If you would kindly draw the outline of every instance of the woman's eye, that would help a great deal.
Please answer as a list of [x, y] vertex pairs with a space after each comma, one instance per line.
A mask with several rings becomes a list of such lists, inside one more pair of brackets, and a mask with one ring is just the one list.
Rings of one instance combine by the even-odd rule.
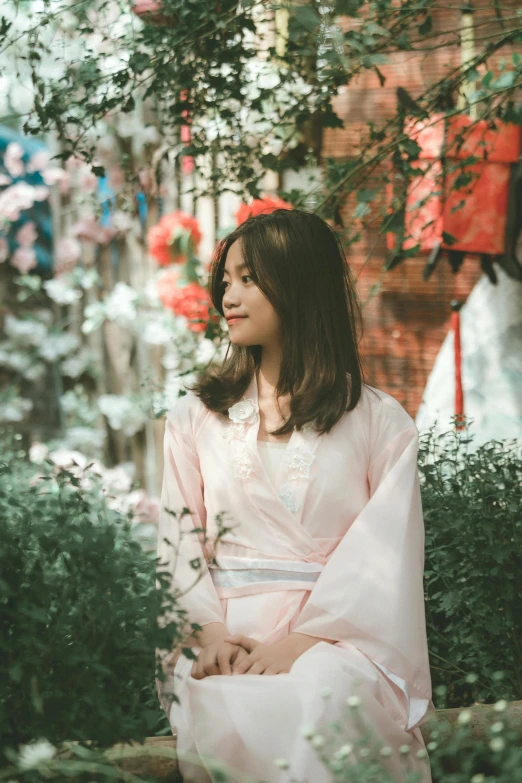
[[247, 278], [251, 280], [252, 280], [252, 277], [249, 275], [244, 275], [242, 278], [243, 282], [244, 281], [246, 277]]

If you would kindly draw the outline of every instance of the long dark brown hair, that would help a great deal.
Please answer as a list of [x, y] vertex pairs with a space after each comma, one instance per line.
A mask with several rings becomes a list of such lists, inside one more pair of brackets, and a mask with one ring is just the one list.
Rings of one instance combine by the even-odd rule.
[[[355, 408], [361, 396], [364, 379], [358, 344], [362, 334], [362, 311], [354, 280], [338, 235], [324, 220], [309, 210], [278, 209], [270, 213], [251, 217], [224, 238], [217, 246], [210, 268], [209, 291], [214, 307], [223, 316], [223, 272], [229, 248], [239, 239], [249, 274], [281, 318], [281, 367], [276, 389], [276, 396], [290, 395], [290, 415], [284, 425], [270, 433], [276, 436], [285, 434], [312, 421], [320, 432], [329, 432], [345, 412]], [[208, 367], [190, 387], [208, 409], [223, 414], [242, 397], [260, 365], [262, 346], [240, 346], [230, 343], [221, 367]]]

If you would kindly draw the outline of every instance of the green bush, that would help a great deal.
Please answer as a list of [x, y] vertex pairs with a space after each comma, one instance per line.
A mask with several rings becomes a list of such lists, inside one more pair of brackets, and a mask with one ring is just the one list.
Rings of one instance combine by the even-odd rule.
[[452, 431], [435, 437], [433, 429], [420, 436], [419, 465], [426, 535], [425, 585], [428, 639], [432, 677], [437, 707], [465, 707], [476, 701], [514, 700], [522, 698], [522, 460], [520, 445], [513, 442], [491, 441], [475, 449], [470, 447], [473, 437], [468, 426], [460, 432]]
[[179, 643], [180, 619], [175, 616], [175, 600], [163, 585], [170, 580], [159, 573], [156, 584], [156, 555], [145, 551], [133, 535], [130, 518], [108, 508], [106, 500], [96, 483], [89, 490], [82, 487], [78, 477], [49, 463], [37, 467], [28, 462], [23, 451], [18, 451], [4, 438], [0, 468], [0, 746], [2, 751], [39, 737], [56, 744], [64, 740], [87, 740], [104, 747], [131, 739], [139, 741], [151, 734], [169, 733], [168, 723], [159, 703], [154, 680], [161, 668], [155, 650], [170, 649], [173, 643]]

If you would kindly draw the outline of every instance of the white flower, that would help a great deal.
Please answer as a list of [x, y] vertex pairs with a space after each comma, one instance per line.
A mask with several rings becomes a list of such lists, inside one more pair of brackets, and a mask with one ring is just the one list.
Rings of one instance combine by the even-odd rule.
[[370, 750], [369, 748], [361, 748], [359, 752], [359, 756], [362, 758], [365, 758], [369, 756], [371, 751]]
[[60, 366], [62, 375], [72, 378], [76, 378], [83, 374], [86, 370], [96, 362], [97, 358], [97, 353], [88, 347], [84, 346], [75, 354], [62, 361]]
[[33, 404], [30, 399], [22, 398], [17, 398], [9, 401], [1, 406], [0, 411], [0, 422], [18, 422], [22, 421], [26, 413], [32, 410]]
[[470, 783], [485, 783], [486, 779], [484, 774], [480, 773], [478, 773], [472, 777]]
[[437, 749], [438, 748], [438, 744], [436, 741], [432, 741], [427, 744], [426, 747], [428, 751], [433, 751]]
[[44, 282], [43, 286], [49, 298], [59, 304], [68, 305], [78, 301], [82, 296], [82, 292], [73, 288], [68, 282], [68, 280], [64, 275], [63, 277], [52, 279]]
[[56, 755], [56, 749], [47, 739], [40, 739], [37, 742], [20, 746], [20, 752], [18, 761], [18, 765], [23, 769], [27, 770], [36, 767], [40, 764], [51, 760]]
[[391, 747], [387, 746], [383, 746], [380, 750], [379, 752], [381, 756], [386, 757], [387, 757], [391, 756], [393, 751], [392, 751]]
[[79, 348], [80, 344], [79, 338], [74, 334], [70, 332], [63, 332], [61, 333], [49, 333], [45, 342], [39, 348], [39, 353], [40, 357], [49, 362], [54, 362], [59, 359], [64, 357]]
[[281, 759], [276, 759], [274, 762], [275, 766], [276, 766], [282, 769], [288, 769], [289, 767], [289, 762], [285, 759], [279, 758]]
[[203, 338], [196, 349], [195, 356], [195, 361], [199, 364], [207, 365], [215, 356], [217, 349], [217, 347], [213, 341], [207, 338]]
[[37, 362], [26, 369], [23, 373], [23, 377], [31, 382], [35, 382], [41, 379], [44, 375], [46, 371], [45, 365], [41, 362]]
[[130, 400], [122, 395], [105, 394], [98, 397], [98, 406], [101, 411], [107, 418], [112, 429], [117, 430], [122, 430], [126, 436], [130, 437], [140, 430], [141, 430], [147, 420], [146, 414], [136, 405]]
[[499, 737], [496, 737], [489, 742], [489, 747], [495, 752], [501, 752], [505, 747], [505, 742], [503, 738]]
[[130, 491], [134, 477], [135, 471], [135, 467], [133, 463], [121, 463], [113, 468], [104, 470], [103, 475], [103, 484], [110, 493], [124, 493], [128, 494], [130, 499]]
[[498, 700], [494, 705], [493, 709], [497, 712], [502, 712], [506, 710], [508, 704], [506, 700]]
[[153, 345], [163, 345], [173, 340], [173, 334], [171, 329], [170, 329], [163, 323], [158, 320], [150, 320], [145, 322], [145, 327], [143, 333], [143, 340], [147, 343]]
[[45, 444], [38, 442], [34, 442], [31, 446], [29, 450], [29, 458], [31, 462], [38, 464], [43, 462], [49, 453], [49, 448]]
[[416, 752], [416, 757], [420, 759], [421, 758], [426, 758], [428, 754], [427, 755], [427, 751], [423, 748]]
[[89, 334], [101, 327], [104, 321], [106, 316], [104, 303], [100, 302], [93, 302], [84, 308], [84, 315], [86, 320], [82, 324], [81, 329], [83, 334]]
[[321, 735], [314, 735], [312, 738], [312, 743], [313, 747], [318, 748], [324, 746], [325, 742], [324, 737]]
[[4, 330], [7, 336], [19, 347], [38, 346], [44, 342], [47, 336], [47, 329], [45, 325], [33, 319], [18, 319], [10, 314], [6, 314], [4, 325]]
[[76, 426], [67, 428], [65, 442], [67, 448], [78, 449], [85, 453], [91, 454], [95, 454], [99, 453], [103, 446], [106, 437], [106, 433], [104, 429], [96, 429], [91, 426]]
[[301, 726], [301, 734], [304, 738], [308, 739], [312, 738], [314, 734], [314, 730], [313, 727], [304, 725], [306, 726]]
[[349, 743], [342, 746], [335, 752], [334, 757], [337, 759], [343, 759], [350, 755], [353, 751], [353, 745]]
[[251, 453], [248, 449], [244, 449], [233, 459], [233, 473], [235, 478], [243, 479], [247, 479], [252, 477], [254, 473], [254, 461]]
[[244, 398], [229, 408], [228, 411], [229, 417], [234, 424], [253, 424], [257, 421], [259, 413], [258, 405], [250, 398]]
[[399, 751], [402, 755], [406, 755], [409, 754], [410, 750], [410, 749], [409, 745], [405, 744], [404, 744], [399, 747]]
[[472, 718], [471, 712], [468, 710], [464, 710], [462, 711], [461, 711], [457, 719], [459, 724], [464, 725], [469, 724]]
[[116, 284], [111, 292], [104, 302], [106, 315], [108, 319], [116, 322], [122, 326], [129, 326], [136, 318], [136, 302], [139, 296], [130, 286], [120, 280]]
[[498, 721], [491, 725], [490, 729], [492, 733], [497, 733], [501, 732], [504, 728], [504, 724], [502, 721]]
[[315, 458], [315, 454], [303, 447], [295, 447], [286, 449], [284, 462], [288, 480], [305, 479], [309, 479], [310, 467]]
[[58, 448], [49, 453], [49, 459], [58, 467], [71, 470], [71, 468], [78, 467], [82, 470], [86, 467], [88, 460], [85, 455], [78, 451], [62, 448]]
[[357, 708], [361, 705], [361, 701], [360, 697], [356, 696], [350, 696], [346, 701], [347, 705], [352, 708]]

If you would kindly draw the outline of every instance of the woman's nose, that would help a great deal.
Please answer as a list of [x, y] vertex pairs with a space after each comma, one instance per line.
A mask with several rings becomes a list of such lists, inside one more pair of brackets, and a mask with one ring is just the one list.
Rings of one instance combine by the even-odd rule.
[[222, 303], [223, 307], [228, 308], [240, 305], [239, 304], [239, 300], [238, 295], [234, 293], [233, 287], [228, 285], [226, 291], [223, 296]]

